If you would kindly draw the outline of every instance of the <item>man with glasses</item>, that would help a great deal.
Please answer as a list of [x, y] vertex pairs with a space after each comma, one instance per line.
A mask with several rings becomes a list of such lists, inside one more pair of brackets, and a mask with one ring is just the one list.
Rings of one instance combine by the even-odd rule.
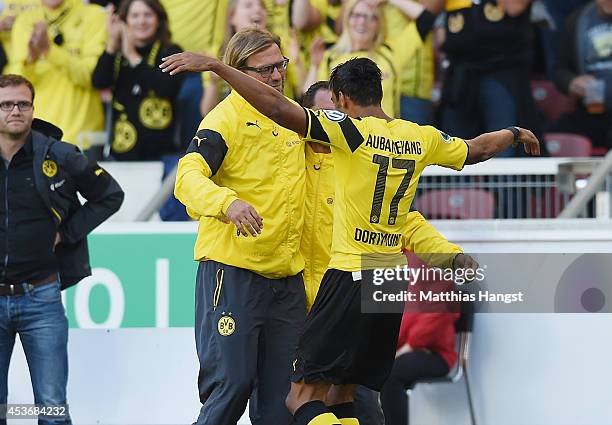
[[[297, 134], [282, 127], [258, 112], [234, 90], [205, 117], [178, 167], [175, 195], [185, 205], [190, 216], [200, 222], [194, 255], [199, 264], [196, 281], [196, 344], [200, 365], [198, 382], [201, 407], [197, 425], [235, 425], [243, 413], [249, 400], [251, 423], [261, 425], [289, 425], [292, 419], [284, 401], [289, 385], [292, 358], [306, 314], [305, 290], [301, 273], [304, 268], [304, 260], [299, 251], [303, 225], [305, 166], [304, 145]], [[246, 30], [236, 34], [228, 44], [224, 59], [226, 63], [282, 93], [288, 60], [282, 56], [279, 39], [264, 31]]]
[[[59, 141], [62, 136], [61, 130], [43, 121], [33, 119], [34, 88], [28, 80], [18, 75], [0, 75], [0, 186], [0, 407], [6, 406], [8, 391], [7, 384], [9, 364], [16, 336], [19, 335], [28, 363], [36, 406], [40, 413], [38, 423], [44, 425], [71, 424], [66, 404], [66, 388], [68, 371], [67, 352], [68, 325], [61, 299], [60, 290], [72, 285], [91, 274], [86, 239], [87, 234], [118, 210], [123, 200], [123, 193], [114, 179], [95, 163], [91, 163], [76, 147]], [[0, 425], [6, 425], [6, 415], [18, 414], [10, 411], [0, 411]], [[79, 202], [77, 191], [88, 201], [83, 205]]]

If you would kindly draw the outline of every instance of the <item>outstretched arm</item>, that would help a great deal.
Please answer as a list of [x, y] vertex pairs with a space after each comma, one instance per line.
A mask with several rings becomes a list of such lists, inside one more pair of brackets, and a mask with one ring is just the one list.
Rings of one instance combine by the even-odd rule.
[[305, 136], [307, 129], [307, 117], [302, 108], [290, 101], [283, 95], [271, 87], [240, 71], [225, 64], [219, 60], [214, 58], [189, 52], [183, 52], [163, 58], [160, 67], [162, 71], [174, 75], [185, 71], [197, 72], [212, 71], [229, 83], [242, 97], [260, 112], [274, 121], [281, 126], [296, 132], [301, 136]]
[[540, 150], [539, 141], [531, 131], [518, 127], [514, 127], [517, 133], [516, 138], [513, 131], [508, 129], [501, 130], [489, 133], [485, 133], [471, 140], [466, 141], [469, 148], [467, 159], [465, 163], [467, 165], [474, 164], [488, 160], [497, 154], [512, 145], [519, 143], [523, 143], [525, 152], [530, 155], [540, 155]]

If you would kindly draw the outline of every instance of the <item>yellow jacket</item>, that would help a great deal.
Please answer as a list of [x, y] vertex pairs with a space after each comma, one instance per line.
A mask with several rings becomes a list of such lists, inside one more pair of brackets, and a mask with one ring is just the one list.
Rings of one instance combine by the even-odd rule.
[[[304, 261], [299, 249], [303, 226], [304, 208], [304, 158], [303, 143], [297, 134], [279, 126], [258, 112], [237, 93], [232, 92], [204, 118], [186, 154], [179, 162], [174, 195], [186, 206], [190, 216], [200, 222], [194, 253], [195, 259], [199, 261], [210, 259], [226, 264], [250, 270], [268, 278], [281, 278], [297, 274], [304, 269]], [[264, 226], [261, 234], [255, 238], [239, 236], [234, 225], [221, 221], [230, 204], [238, 198], [252, 205], [263, 219]]]
[[[78, 0], [66, 0], [58, 9], [52, 10], [42, 7], [19, 15], [14, 24], [12, 32], [12, 45], [9, 59], [8, 72], [23, 75], [32, 82], [36, 90], [35, 107], [35, 115], [60, 127], [64, 133], [64, 140], [75, 144], [79, 132], [88, 131], [100, 131], [103, 127], [103, 110], [98, 91], [92, 87], [91, 76], [106, 43], [106, 14], [100, 6], [83, 4]], [[38, 22], [46, 20], [49, 24], [50, 48], [46, 57], [40, 58], [32, 64], [27, 64], [28, 45], [34, 25]], [[63, 39], [61, 46], [52, 41], [57, 37]]]
[[[333, 154], [315, 153], [306, 143], [306, 196], [304, 230], [300, 249], [305, 259], [304, 278], [308, 311], [312, 307], [322, 279], [330, 261], [331, 251], [333, 220], [333, 211], [335, 198]], [[404, 248], [417, 254], [417, 256], [430, 265], [444, 268], [452, 266], [452, 260], [456, 254], [463, 252], [460, 247], [447, 241], [417, 210], [408, 214], [409, 228], [402, 238]]]
[[[3, 8], [0, 14], [0, 19], [3, 19], [9, 16], [13, 16], [15, 17], [23, 13], [31, 12], [41, 7], [41, 0], [5, 0], [3, 3]], [[7, 56], [11, 54], [11, 31], [0, 31], [0, 40], [1, 40]]]

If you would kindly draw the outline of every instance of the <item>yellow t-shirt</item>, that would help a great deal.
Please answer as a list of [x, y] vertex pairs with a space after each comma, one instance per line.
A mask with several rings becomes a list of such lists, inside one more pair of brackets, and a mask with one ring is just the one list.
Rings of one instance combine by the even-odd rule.
[[[103, 111], [99, 92], [92, 87], [91, 78], [99, 57], [103, 52], [106, 39], [106, 14], [100, 6], [83, 4], [78, 0], [66, 0], [58, 9], [52, 10], [42, 7], [27, 13], [20, 14], [15, 21], [12, 32], [12, 46], [7, 73], [23, 75], [31, 81], [36, 90], [35, 105], [35, 117], [51, 122], [61, 128], [64, 133], [64, 140], [71, 143], [76, 143], [78, 133], [89, 131], [101, 131], [103, 127]], [[50, 48], [46, 56], [31, 64], [26, 62], [30, 37], [35, 23], [45, 20], [49, 22]], [[56, 44], [53, 39], [60, 35], [64, 42], [60, 45]]]
[[199, 53], [216, 53], [221, 45], [225, 32], [225, 26], [226, 20], [225, 16], [228, 0], [160, 0], [167, 12], [172, 36], [172, 41], [180, 46], [183, 50]]
[[[399, 67], [400, 71], [400, 95], [404, 96], [417, 97], [423, 99], [430, 100], [434, 79], [434, 59], [432, 41], [432, 36], [430, 33], [426, 38], [421, 47], [417, 49], [413, 56], [403, 66]], [[402, 12], [394, 6], [388, 4], [384, 9], [384, 14], [387, 24], [387, 34], [389, 38], [393, 38], [397, 36], [405, 26], [410, 22]]]
[[308, 123], [305, 141], [313, 141], [330, 145], [334, 156], [335, 178], [335, 194], [334, 225], [331, 260], [329, 267], [347, 271], [355, 271], [363, 269], [362, 256], [376, 254], [395, 259], [402, 249], [402, 235], [406, 234], [408, 229], [407, 217], [421, 173], [426, 166], [434, 164], [461, 170], [467, 157], [468, 147], [462, 139], [451, 137], [431, 126], [422, 126], [406, 121], [397, 119], [390, 122], [374, 117], [353, 119], [338, 111], [307, 111]]
[[[304, 269], [304, 261], [299, 249], [303, 226], [304, 208], [304, 144], [296, 133], [279, 126], [256, 110], [238, 94], [234, 91], [210, 112], [203, 120], [184, 157], [179, 161], [174, 195], [186, 206], [190, 216], [199, 221], [199, 228], [193, 256], [199, 261], [210, 259], [226, 264], [250, 270], [268, 278], [281, 278], [297, 274]], [[256, 237], [238, 235], [235, 225], [221, 221], [230, 204], [238, 198], [252, 205], [263, 219], [264, 226], [261, 234]]]
[[318, 70], [317, 76], [318, 80], [328, 80], [331, 72], [334, 67], [350, 59], [357, 57], [367, 57], [373, 60], [380, 67], [382, 74], [383, 97], [382, 102], [383, 111], [392, 117], [400, 117], [400, 82], [401, 70], [407, 61], [412, 58], [415, 53], [422, 45], [422, 40], [414, 23], [408, 23], [400, 34], [392, 38], [372, 52], [362, 51], [356, 51], [345, 53], [339, 52], [333, 48], [326, 51]]

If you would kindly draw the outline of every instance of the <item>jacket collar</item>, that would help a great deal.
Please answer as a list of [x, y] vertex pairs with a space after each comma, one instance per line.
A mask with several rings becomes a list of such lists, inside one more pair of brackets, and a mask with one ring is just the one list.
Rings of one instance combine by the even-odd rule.
[[36, 118], [32, 122], [32, 127], [31, 125], [32, 130], [41, 133], [46, 136], [57, 140], [61, 140], [63, 136], [63, 131], [58, 127], [46, 121]]

